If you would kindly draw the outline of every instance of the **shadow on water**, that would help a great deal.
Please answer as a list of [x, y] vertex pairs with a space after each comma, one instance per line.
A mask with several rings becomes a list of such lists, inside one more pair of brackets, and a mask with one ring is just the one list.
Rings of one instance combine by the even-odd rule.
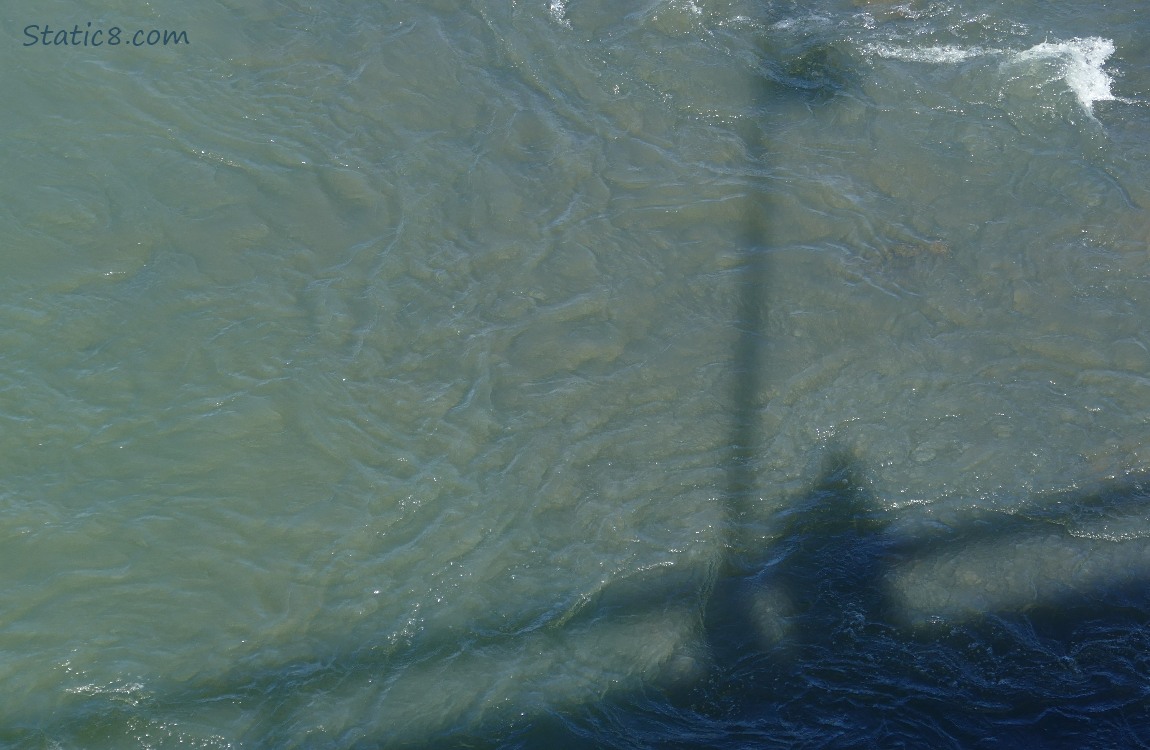
[[[652, 680], [618, 689], [605, 683], [590, 699], [561, 707], [532, 701], [528, 691], [519, 691], [517, 702], [456, 714], [467, 720], [380, 729], [370, 716], [358, 717], [368, 729], [332, 735], [306, 718], [317, 701], [337, 713], [342, 693], [350, 713], [366, 710], [357, 697], [373, 679], [385, 683], [390, 673], [435, 664], [423, 692], [406, 690], [404, 700], [424, 704], [432, 717], [442, 706], [438, 689], [461, 670], [474, 674], [476, 703], [488, 697], [483, 689], [511, 679], [499, 667], [519, 659], [521, 635], [470, 639], [465, 650], [489, 655], [478, 678], [451, 633], [428, 632], [415, 649], [397, 652], [368, 645], [256, 670], [241, 669], [147, 700], [143, 706], [93, 704], [93, 717], [73, 717], [74, 736], [100, 738], [85, 747], [117, 747], [106, 739], [137, 725], [140, 713], [202, 721], [209, 714], [249, 728], [241, 746], [328, 748], [866, 748], [879, 747], [1012, 748], [1146, 748], [1150, 721], [1150, 572], [1115, 571], [1114, 581], [1018, 602], [1016, 606], [939, 621], [908, 624], [891, 587], [892, 575], [914, 561], [949, 552], [959, 556], [975, 542], [1005, 549], [1026, 536], [1070, 538], [1066, 528], [1052, 519], [993, 514], [916, 539], [891, 532], [889, 515], [868, 491], [859, 466], [849, 452], [830, 446], [817, 477], [799, 500], [777, 514], [778, 534], [766, 547], [730, 560], [712, 583], [697, 634], [700, 664], [688, 680]], [[615, 622], [659, 622], [658, 612], [698, 598], [698, 577], [662, 569], [610, 586], [586, 609], [537, 645], [554, 648]], [[1149, 485], [1129, 478], [1082, 492], [1035, 499], [1037, 507], [1053, 500], [1072, 506], [1122, 512], [1150, 507]], [[1150, 564], [1150, 544], [1132, 539], [1142, 556]]]
[[[1060, 516], [1038, 510], [1012, 516], [994, 513], [911, 539], [891, 532], [889, 515], [867, 489], [862, 469], [848, 450], [829, 445], [807, 492], [770, 520], [778, 533], [763, 547], [740, 531], [760, 512], [756, 467], [764, 442], [758, 419], [770, 366], [767, 347], [770, 267], [770, 209], [765, 185], [750, 192], [736, 302], [738, 324], [730, 397], [732, 419], [725, 491], [726, 542], [720, 562], [706, 576], [663, 569], [611, 586], [554, 635], [557, 640], [611, 621], [645, 622], [649, 614], [686, 603], [700, 609], [695, 640], [701, 644], [691, 678], [600, 690], [595, 698], [565, 708], [509, 704], [491, 711], [462, 711], [469, 721], [417, 730], [407, 727], [329, 735], [301, 719], [312, 703], [402, 668], [442, 662], [445, 675], [462, 662], [454, 633], [426, 633], [415, 650], [384, 649], [373, 643], [262, 668], [243, 668], [144, 700], [140, 706], [94, 698], [89, 709], [37, 730], [0, 733], [0, 741], [16, 746], [40, 746], [29, 737], [71, 736], [91, 747], [116, 747], [115, 737], [133, 737], [142, 714], [170, 716], [209, 728], [213, 717], [249, 727], [244, 747], [713, 748], [935, 747], [944, 748], [1148, 747], [1150, 734], [1150, 545], [1140, 539], [1113, 543], [1133, 546], [1147, 569], [1115, 572], [1113, 579], [1046, 591], [1021, 605], [934, 621], [908, 622], [891, 585], [897, 574], [917, 561], [965, 551], [975, 544], [1006, 549], [1021, 538], [1070, 536]], [[1076, 508], [1108, 513], [1150, 508], [1150, 494], [1137, 476], [1057, 497], [1034, 497], [1033, 508]], [[813, 48], [783, 68], [782, 81], [765, 81], [761, 97], [774, 97], [794, 83], [791, 95], [822, 99], [845, 78], [830, 67], [831, 56]], [[507, 635], [469, 641], [469, 651], [493, 655], [479, 667], [495, 667], [518, 654]], [[752, 158], [767, 163], [766, 129], [748, 125], [742, 134]], [[426, 692], [414, 696], [437, 709], [436, 680], [429, 678]], [[348, 698], [349, 713], [371, 708]]]
[[[904, 603], [892, 595], [892, 578], [909, 564], [942, 554], [958, 559], [975, 544], [1007, 555], [1019, 539], [1040, 538], [1056, 543], [1074, 541], [1065, 526], [1052, 519], [994, 513], [926, 537], [909, 539], [891, 532], [886, 514], [867, 490], [858, 466], [849, 454], [831, 448], [822, 475], [802, 500], [783, 513], [781, 534], [757, 565], [719, 581], [709, 603], [706, 634], [715, 662], [715, 678], [698, 705], [705, 724], [718, 717], [756, 738], [757, 746], [874, 747], [938, 745], [944, 747], [1143, 747], [1150, 728], [1146, 679], [1150, 674], [1149, 644], [1150, 570], [1114, 570], [1109, 581], [1057, 587], [1041, 596], [1022, 595], [998, 611], [964, 613], [962, 617], [907, 623]], [[1108, 511], [1146, 509], [1150, 496], [1143, 482], [1127, 479], [1088, 491], [1035, 499], [1037, 507], [1106, 507]], [[1150, 549], [1144, 540], [1130, 540], [1143, 561]], [[774, 622], [782, 611], [784, 627]]]
[[[737, 331], [730, 398], [732, 421], [726, 472], [724, 553], [706, 585], [700, 629], [709, 664], [691, 684], [621, 693], [561, 716], [538, 717], [494, 743], [504, 747], [733, 748], [859, 747], [1022, 748], [1150, 747], [1150, 540], [1085, 540], [1070, 531], [1081, 515], [1117, 516], [1150, 510], [1150, 479], [1138, 475], [1096, 483], [1085, 490], [1034, 496], [1013, 513], [990, 512], [910, 537], [891, 530], [891, 514], [869, 493], [862, 466], [841, 446], [824, 446], [822, 465], [804, 496], [771, 519], [777, 535], [761, 549], [746, 532], [762, 514], [756, 466], [765, 443], [758, 418], [770, 369], [768, 339], [771, 238], [769, 192], [764, 185], [749, 198], [737, 295]], [[979, 587], [1006, 589], [990, 606], [948, 609], [944, 617], [911, 617], [895, 583], [918, 563], [960, 561], [976, 548], [1000, 559], [982, 566], [1001, 576], [1045, 541], [1052, 555], [1090, 557], [1090, 549], [1105, 545], [1125, 552], [1110, 559], [1134, 565], [1080, 574], [1072, 567], [1066, 579], [1042, 581], [1043, 570], [1031, 571], [1022, 584], [953, 581], [955, 598], [967, 595], [977, 604]], [[790, 93], [818, 106], [851, 80], [833, 49], [814, 46], [796, 53], [759, 92], [764, 99]], [[685, 596], [683, 581], [667, 580], [629, 587], [632, 616]], [[770, 158], [765, 131], [745, 124], [742, 136], [752, 158], [765, 167]], [[1052, 566], [1046, 575], [1066, 575], [1068, 566]]]
[[[1085, 490], [1035, 496], [1015, 514], [991, 512], [911, 538], [891, 531], [891, 516], [868, 490], [863, 468], [843, 446], [825, 446], [821, 465], [804, 496], [771, 519], [778, 535], [758, 550], [752, 534], [743, 533], [762, 515], [756, 465], [765, 444], [758, 418], [771, 369], [768, 350], [771, 268], [770, 192], [764, 185], [750, 203], [745, 224], [731, 395], [732, 422], [725, 497], [726, 546], [705, 601], [701, 632], [710, 661], [706, 675], [688, 687], [620, 697], [564, 724], [571, 747], [612, 737], [611, 747], [951, 747], [956, 748], [1149, 747], [1150, 737], [1150, 542], [1139, 538], [1121, 542], [1086, 541], [1072, 535], [1070, 514], [1106, 516], [1148, 512], [1150, 485], [1141, 475], [1098, 483]], [[1037, 539], [1084, 558], [1089, 545], [1126, 545], [1128, 553], [1114, 559], [1141, 564], [1075, 580], [1036, 582], [981, 609], [949, 612], [949, 617], [912, 619], [894, 581], [923, 560], [957, 560], [974, 548], [996, 551], [1007, 565], [1017, 562], [1015, 548]], [[816, 46], [797, 51], [759, 91], [763, 101], [789, 92], [819, 106], [852, 80], [833, 48]], [[744, 125], [751, 156], [765, 166], [771, 160], [765, 132]]]

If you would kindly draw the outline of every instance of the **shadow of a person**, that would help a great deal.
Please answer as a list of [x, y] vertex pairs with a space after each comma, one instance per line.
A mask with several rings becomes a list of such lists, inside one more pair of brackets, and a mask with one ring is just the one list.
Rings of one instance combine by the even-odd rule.
[[[1146, 747], [1140, 736], [1150, 724], [1143, 683], [1148, 661], [1141, 657], [1150, 633], [1144, 625], [1150, 590], [1140, 570], [1114, 570], [1110, 581], [1049, 582], [1009, 605], [934, 621], [910, 622], [891, 585], [900, 572], [935, 555], [957, 560], [998, 549], [996, 568], [1020, 564], [1015, 549], [1037, 539], [1055, 547], [1053, 557], [1075, 549], [1086, 562], [1092, 547], [1041, 513], [1050, 504], [1087, 511], [1096, 506], [1115, 512], [1145, 507], [1146, 494], [1140, 481], [1115, 481], [1091, 490], [1040, 497], [1032, 514], [992, 514], [927, 537], [909, 538], [891, 531], [889, 515], [871, 494], [853, 456], [832, 447], [812, 488], [776, 516], [779, 532], [753, 562], [736, 563], [730, 555], [726, 573], [716, 581], [707, 605], [704, 632], [711, 661], [708, 678], [695, 689], [690, 707], [698, 718], [732, 729], [756, 746], [883, 747], [917, 746], [929, 738], [950, 747]], [[1147, 545], [1132, 539], [1125, 557], [1115, 559], [1144, 560]]]
[[854, 457], [840, 448], [829, 449], [819, 477], [799, 503], [790, 506], [777, 517], [781, 533], [753, 569], [720, 577], [707, 603], [703, 625], [714, 672], [705, 689], [709, 705], [701, 710], [750, 716], [772, 715], [836, 678], [821, 671], [843, 669], [856, 658], [866, 659], [864, 640], [889, 636], [894, 627], [888, 621], [889, 608], [883, 578], [897, 546], [885, 531], [888, 522], [868, 492]]

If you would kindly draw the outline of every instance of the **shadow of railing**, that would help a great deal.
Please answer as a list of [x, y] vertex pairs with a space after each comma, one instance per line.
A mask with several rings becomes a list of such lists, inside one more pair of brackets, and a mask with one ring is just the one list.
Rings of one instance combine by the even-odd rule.
[[[719, 581], [710, 600], [705, 636], [714, 660], [708, 691], [717, 696], [676, 697], [673, 704], [702, 706], [706, 724], [720, 716], [745, 737], [755, 735], [768, 746], [807, 742], [820, 747], [950, 746], [955, 747], [1144, 747], [1150, 724], [1148, 709], [1150, 661], [1144, 650], [1150, 642], [1150, 540], [1105, 541], [1081, 538], [1052, 508], [1083, 509], [1113, 515], [1150, 511], [1150, 486], [1141, 475], [1101, 483], [1089, 489], [1037, 496], [1027, 505], [1034, 513], [985, 513], [955, 527], [909, 538], [890, 531], [890, 515], [868, 492], [853, 457], [831, 449], [822, 475], [799, 502], [780, 513], [780, 534], [753, 567]], [[908, 617], [907, 597], [896, 586], [910, 566], [944, 560], [954, 571], [951, 579], [934, 582], [958, 596], [998, 587], [1003, 595], [983, 609], [976, 594], [968, 606], [943, 607], [945, 616]], [[1031, 539], [1045, 544], [1055, 564], [1068, 554], [1082, 558], [1101, 545], [1111, 545], [1123, 553], [1102, 555], [1095, 566], [1064, 579], [1066, 565], [1042, 565], [1040, 546], [1027, 544], [1023, 558], [1034, 565], [1022, 581], [995, 581], [984, 575], [963, 580], [962, 562], [1003, 572], [1025, 561], [1014, 550]]]
[[[456, 632], [429, 626], [416, 643], [402, 649], [367, 643], [259, 667], [243, 666], [131, 701], [95, 696], [29, 731], [5, 727], [0, 740], [14, 747], [37, 746], [33, 739], [88, 738], [87, 747], [116, 747], [147, 728], [146, 717], [163, 717], [163, 725], [246, 727], [233, 741], [245, 747], [372, 748], [411, 747], [525, 748], [846, 747], [1146, 747], [1150, 714], [1150, 539], [1088, 540], [1076, 535], [1086, 521], [1150, 512], [1150, 478], [1131, 475], [1086, 489], [1034, 497], [1013, 514], [986, 511], [953, 526], [913, 535], [892, 530], [894, 515], [870, 494], [860, 466], [850, 453], [830, 446], [809, 488], [771, 518], [776, 533], [756, 551], [744, 550], [706, 585], [705, 615], [693, 619], [705, 571], [660, 568], [612, 583], [563, 624], [530, 633], [470, 635], [462, 646]], [[954, 607], [943, 616], [908, 617], [906, 577], [916, 566], [941, 561], [951, 577], [935, 584], [976, 594], [994, 583], [986, 574], [967, 580], [962, 566], [1010, 569], [1019, 543], [1027, 544], [1019, 560], [1041, 554], [1042, 543], [1053, 560], [1101, 549], [1123, 550], [1048, 586], [1013, 583], [991, 606]], [[566, 700], [536, 694], [551, 672], [570, 666], [564, 656], [618, 646], [617, 630], [625, 630], [635, 653], [667, 623], [683, 625], [678, 653], [667, 661], [690, 662], [689, 668], [663, 669], [620, 683], [592, 675]], [[338, 733], [328, 733], [321, 718], [351, 716]]]

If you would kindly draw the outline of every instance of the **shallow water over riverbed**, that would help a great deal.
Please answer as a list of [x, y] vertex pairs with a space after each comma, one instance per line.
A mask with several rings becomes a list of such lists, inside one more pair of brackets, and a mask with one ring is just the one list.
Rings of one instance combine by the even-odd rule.
[[[818, 747], [1131, 746], [1150, 731], [1145, 705], [1150, 521], [1150, 293], [1150, 26], [1139, 3], [738, 2], [222, 2], [194, 4], [19, 3], [6, 10], [3, 223], [0, 522], [0, 744], [13, 747]], [[187, 31], [187, 45], [28, 45], [24, 27], [89, 28]]]

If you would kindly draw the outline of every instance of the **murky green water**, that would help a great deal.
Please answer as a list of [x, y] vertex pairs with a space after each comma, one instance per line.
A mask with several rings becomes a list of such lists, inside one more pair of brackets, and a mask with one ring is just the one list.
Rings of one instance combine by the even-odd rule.
[[[1146, 612], [1150, 522], [1141, 478], [1150, 467], [1150, 143], [1148, 11], [1137, 3], [758, 2], [687, 0], [528, 2], [9, 3], [4, 10], [0, 290], [0, 743], [20, 748], [736, 745], [748, 724], [721, 706], [753, 663], [759, 736], [834, 744], [814, 697], [798, 716], [762, 684], [836, 663], [845, 646], [814, 646], [804, 628], [836, 630], [852, 596], [812, 580], [836, 558], [879, 567], [845, 589], [881, 591], [889, 639], [852, 647], [865, 656], [893, 641], [994, 662], [951, 630], [1098, 598]], [[834, 513], [801, 520], [824, 475], [858, 493], [885, 552], [842, 540]], [[187, 32], [187, 46], [29, 44], [46, 28], [86, 29]], [[858, 682], [863, 659], [816, 683], [826, 692]], [[1111, 652], [1135, 656], [1143, 631], [1128, 623]], [[926, 712], [907, 712], [911, 739], [932, 736]], [[736, 629], [754, 662], [721, 654]], [[828, 591], [831, 604], [797, 604], [805, 587]], [[1098, 694], [1095, 714], [1129, 704]], [[1133, 732], [1148, 730], [1150, 717], [1125, 713]], [[827, 454], [849, 456], [849, 469], [826, 469]], [[914, 694], [910, 677], [891, 693]]]

